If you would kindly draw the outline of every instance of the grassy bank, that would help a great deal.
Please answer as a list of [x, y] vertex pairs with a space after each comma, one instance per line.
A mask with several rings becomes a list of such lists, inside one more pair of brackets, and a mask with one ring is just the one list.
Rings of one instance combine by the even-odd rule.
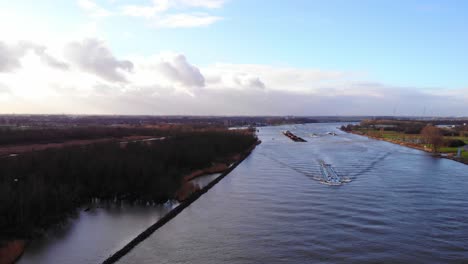
[[[352, 129], [341, 129], [354, 134], [366, 136], [370, 138], [387, 141], [396, 144], [421, 150], [428, 152], [434, 152], [432, 144], [426, 144], [422, 135], [418, 134], [409, 134], [404, 132], [394, 131], [389, 131], [381, 128], [379, 129], [367, 127], [357, 125], [359, 126], [353, 126]], [[447, 158], [467, 164], [468, 164], [468, 151], [461, 151], [461, 157], [456, 157], [459, 147], [450, 147], [446, 145], [455, 140], [459, 140], [463, 142], [468, 145], [468, 136], [443, 136], [442, 138], [445, 146], [438, 148], [438, 153], [434, 153], [442, 157]]]

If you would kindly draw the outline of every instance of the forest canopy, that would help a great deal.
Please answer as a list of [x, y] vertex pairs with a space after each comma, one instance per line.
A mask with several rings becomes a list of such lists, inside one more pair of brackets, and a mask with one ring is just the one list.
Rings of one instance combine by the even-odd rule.
[[183, 176], [194, 170], [209, 166], [212, 162], [223, 160], [231, 156], [245, 151], [255, 144], [257, 140], [254, 132], [243, 130], [232, 131], [223, 129], [205, 130], [198, 131], [177, 131], [164, 140], [145, 142], [131, 142], [124, 145], [113, 142], [46, 150], [27, 153], [12, 157], [0, 159], [0, 237], [28, 237], [35, 231], [59, 222], [69, 213], [96, 198], [103, 200], [125, 200], [156, 203], [161, 203], [173, 198], [175, 193], [181, 185]]

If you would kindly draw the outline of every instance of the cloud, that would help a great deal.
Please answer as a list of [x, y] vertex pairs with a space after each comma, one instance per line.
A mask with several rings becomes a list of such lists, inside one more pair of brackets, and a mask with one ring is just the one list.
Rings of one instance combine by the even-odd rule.
[[202, 9], [212, 9], [221, 8], [225, 2], [224, 0], [153, 0], [151, 4], [145, 5], [125, 5], [120, 7], [122, 14], [126, 16], [138, 17], [142, 17], [150, 20], [152, 25], [156, 27], [179, 28], [200, 27], [210, 25], [223, 19], [222, 17], [213, 15], [206, 13], [180, 12], [172, 13], [167, 13], [171, 10], [184, 10], [193, 8]]
[[27, 52], [31, 50], [40, 58], [42, 62], [51, 67], [63, 70], [68, 70], [68, 65], [64, 62], [60, 61], [47, 53], [47, 49], [46, 47], [29, 42], [20, 42], [16, 44], [12, 45], [8, 45], [0, 41], [0, 72], [9, 72], [21, 68], [21, 58], [25, 56]]
[[2, 42], [0, 42], [0, 72], [9, 72], [21, 67], [20, 61], [19, 59], [23, 56], [23, 52], [16, 48], [8, 46], [8, 45]]
[[[466, 100], [457, 99], [453, 96], [436, 96], [424, 92], [407, 90], [402, 88], [396, 89], [383, 88], [383, 92], [387, 96], [377, 98], [365, 95], [339, 95], [335, 96], [317, 95], [301, 92], [277, 91], [268, 91], [256, 89], [235, 90], [229, 89], [220, 89], [216, 90], [202, 89], [196, 96], [172, 91], [158, 92], [161, 87], [149, 87], [145, 89], [131, 89], [117, 93], [70, 98], [66, 99], [90, 107], [87, 113], [116, 114], [155, 114], [194, 115], [325, 115], [391, 115], [398, 104], [397, 115], [421, 115], [425, 106], [427, 109], [425, 114], [438, 115], [468, 115], [466, 108]], [[447, 100], [451, 102], [450, 106], [446, 105]], [[417, 102], [414, 98], [422, 98]], [[112, 91], [112, 87], [107, 88]]]
[[105, 9], [101, 7], [93, 1], [91, 0], [78, 0], [77, 3], [79, 7], [90, 14], [91, 16], [96, 17], [104, 17], [111, 16], [112, 14], [112, 12]]
[[115, 114], [156, 114], [227, 115], [337, 115], [421, 115], [426, 107], [426, 115], [468, 115], [468, 89], [440, 89], [434, 90], [415, 87], [398, 87], [371, 80], [359, 73], [269, 65], [217, 63], [201, 67], [194, 64], [184, 55], [179, 53], [163, 53], [150, 56], [136, 56], [125, 59], [117, 58], [102, 40], [86, 39], [70, 42], [64, 45], [62, 58], [53, 48], [26, 41], [8, 45], [0, 42], [0, 69], [2, 69], [0, 91], [0, 112]]
[[94, 74], [110, 82], [128, 82], [122, 72], [131, 72], [134, 66], [132, 62], [127, 60], [118, 60], [104, 44], [103, 42], [96, 39], [86, 39], [80, 42], [73, 42], [68, 44], [65, 48], [65, 56], [74, 63], [81, 69], [86, 72]]
[[42, 51], [42, 53], [38, 54], [43, 62], [51, 67], [63, 70], [67, 70], [69, 69], [69, 65], [66, 63], [58, 60], [46, 53]]
[[125, 15], [132, 16], [151, 17], [156, 15], [170, 10], [171, 9], [201, 8], [209, 9], [213, 9], [220, 8], [225, 4], [226, 0], [153, 0], [150, 4], [146, 5], [127, 5], [121, 6], [122, 13]]
[[151, 5], [125, 5], [121, 7], [122, 13], [125, 15], [130, 16], [141, 17], [145, 17], [147, 18], [152, 17], [159, 13], [165, 12], [165, 11], [169, 10], [170, 6], [170, 2], [169, 0], [165, 0], [157, 1], [159, 0], [154, 0]]
[[11, 90], [5, 85], [1, 83], [0, 84], [0, 94], [10, 94], [11, 92]]
[[212, 24], [223, 19], [222, 17], [209, 15], [204, 13], [192, 14], [186, 14], [180, 13], [182, 14], [178, 14], [168, 15], [161, 18], [155, 19], [153, 24], [155, 27], [172, 28], [185, 28], [198, 27], [207, 26]]
[[355, 78], [356, 73], [340, 71], [333, 71], [314, 69], [307, 69], [279, 66], [260, 65], [250, 64], [221, 64], [219, 63], [202, 69], [202, 73], [207, 76], [209, 87], [214, 88], [244, 89], [253, 87], [262, 88], [266, 88], [269, 90], [277, 90], [295, 92], [318, 93], [320, 88], [327, 89], [342, 87], [349, 85], [349, 80]]
[[181, 0], [177, 1], [177, 0], [172, 2], [182, 5], [194, 7], [200, 7], [207, 8], [211, 9], [220, 8], [226, 3], [226, 0]]
[[44, 46], [39, 45], [29, 42], [21, 42], [20, 46], [22, 50], [33, 50], [37, 56], [39, 56], [42, 62], [51, 67], [58, 69], [64, 70], [68, 70], [69, 66], [68, 64], [64, 62], [59, 60], [47, 53], [47, 48]]
[[173, 81], [189, 87], [203, 87], [205, 84], [205, 79], [198, 68], [188, 63], [185, 56], [180, 54], [178, 54], [168, 58], [164, 58], [156, 67], [158, 71], [159, 71], [169, 79]]
[[[199, 12], [200, 9], [209, 10], [220, 8], [225, 4], [226, 0], [158, 0], [148, 1], [148, 4], [113, 6], [115, 10], [111, 11], [100, 6], [94, 0], [78, 0], [77, 3], [79, 7], [93, 17], [106, 17], [114, 15], [120, 15], [132, 17], [139, 17], [147, 19], [150, 25], [160, 28], [186, 28], [208, 26], [223, 19], [222, 17], [203, 12]], [[192, 12], [194, 8], [198, 12]]]

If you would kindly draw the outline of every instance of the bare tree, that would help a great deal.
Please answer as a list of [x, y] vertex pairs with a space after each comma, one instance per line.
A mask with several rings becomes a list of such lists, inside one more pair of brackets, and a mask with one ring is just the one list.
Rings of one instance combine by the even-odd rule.
[[427, 125], [427, 126], [422, 129], [421, 134], [425, 143], [427, 144], [431, 144], [433, 148], [432, 147], [434, 153], [438, 152], [439, 148], [442, 146], [443, 142], [443, 137], [441, 133], [440, 129], [430, 124]]

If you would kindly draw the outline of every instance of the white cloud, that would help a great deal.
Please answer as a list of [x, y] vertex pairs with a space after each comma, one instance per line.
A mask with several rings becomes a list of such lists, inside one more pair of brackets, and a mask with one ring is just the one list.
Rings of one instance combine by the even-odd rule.
[[157, 70], [164, 74], [169, 80], [180, 83], [189, 87], [201, 87], [205, 85], [205, 81], [204, 77], [200, 72], [198, 68], [188, 63], [184, 55], [179, 54], [166, 58], [165, 58], [156, 66]]
[[206, 115], [210, 114], [249, 115], [365, 115], [390, 115], [397, 105], [397, 114], [420, 115], [426, 106], [428, 113], [438, 115], [467, 115], [468, 94], [466, 89], [452, 90], [429, 90], [391, 86], [376, 82], [368, 81], [359, 74], [350, 72], [250, 64], [215, 64], [203, 67], [199, 67], [190, 62], [183, 54], [165, 53], [142, 57], [117, 57], [104, 42], [96, 39], [86, 39], [69, 42], [62, 47], [63, 52], [49, 53], [49, 47], [28, 42], [20, 42], [13, 45], [0, 42], [0, 57], [7, 58], [1, 60], [0, 112], [116, 114], [191, 114]]
[[170, 6], [170, 1], [168, 0], [155, 0], [149, 5], [125, 5], [121, 7], [122, 11], [124, 15], [139, 17], [145, 17], [147, 18], [152, 17], [159, 13], [165, 12], [165, 11], [169, 10]]
[[216, 8], [221, 8], [226, 2], [226, 0], [181, 0], [177, 1], [172, 1], [176, 3], [178, 3], [177, 2], [182, 5], [190, 6], [195, 7], [201, 7], [213, 9]]
[[21, 66], [20, 63], [19, 59], [23, 56], [23, 52], [17, 49], [18, 48], [11, 47], [6, 44], [2, 42], [0, 42], [0, 72], [5, 72], [12, 71]]
[[198, 27], [207, 26], [212, 24], [218, 21], [222, 20], [222, 17], [214, 16], [207, 14], [203, 13], [191, 14], [182, 14], [178, 14], [168, 15], [161, 18], [155, 19], [153, 25], [157, 27], [172, 28], [185, 28]]
[[23, 42], [21, 43], [20, 44], [21, 48], [25, 50], [33, 50], [36, 55], [40, 58], [43, 63], [51, 67], [58, 69], [64, 70], [68, 70], [69, 66], [68, 64], [48, 54], [47, 49], [45, 46], [38, 45], [30, 42]]
[[149, 5], [125, 5], [120, 7], [122, 15], [137, 17], [142, 17], [150, 20], [152, 25], [157, 27], [180, 28], [207, 26], [223, 19], [222, 17], [205, 13], [182, 12], [178, 11], [174, 13], [169, 13], [170, 10], [185, 10], [193, 8], [212, 9], [221, 8], [225, 2], [224, 0], [153, 0]]
[[11, 93], [11, 90], [5, 85], [1, 83], [0, 84], [0, 94], [7, 94]]
[[100, 6], [95, 2], [91, 0], [78, 0], [78, 2], [77, 2], [79, 7], [90, 14], [91, 16], [96, 17], [105, 17], [113, 15], [111, 14], [113, 13], [105, 9]]
[[278, 90], [282, 91], [286, 90], [292, 92], [317, 93], [320, 88], [342, 87], [355, 77], [357, 73], [338, 71], [327, 71], [315, 69], [304, 69], [288, 67], [248, 64], [218, 64], [209, 67], [203, 68], [202, 71], [207, 77], [208, 83], [215, 89], [218, 87], [236, 89], [250, 88], [249, 83], [256, 83], [261, 88], [261, 83], [270, 90]]
[[201, 8], [209, 9], [213, 9], [220, 8], [225, 4], [226, 0], [152, 0], [149, 4], [145, 5], [125, 5], [120, 8], [125, 15], [134, 16], [151, 17], [156, 15], [167, 11], [171, 9]]
[[65, 54], [68, 59], [84, 71], [97, 75], [108, 81], [115, 82], [127, 82], [123, 72], [130, 72], [133, 68], [133, 62], [126, 60], [118, 60], [105, 45], [103, 42], [96, 39], [86, 39], [80, 42], [73, 42], [68, 44], [65, 48]]
[[40, 57], [41, 61], [49, 66], [64, 70], [68, 69], [68, 65], [64, 62], [60, 61], [47, 53], [46, 47], [42, 46], [29, 42], [20, 42], [12, 45], [8, 45], [0, 41], [0, 72], [6, 72], [13, 71], [21, 67], [21, 58], [25, 56], [28, 51], [32, 50], [36, 55]]
[[[155, 27], [180, 28], [198, 27], [210, 25], [223, 19], [222, 17], [200, 11], [201, 8], [206, 11], [220, 8], [225, 4], [226, 0], [158, 0], [148, 1], [147, 4], [141, 4], [119, 5], [111, 1], [111, 5], [110, 9], [106, 9], [97, 4], [95, 0], [77, 0], [78, 6], [92, 17], [106, 17], [114, 15], [120, 15], [132, 17], [140, 17], [149, 21], [149, 24]], [[194, 10], [198, 12], [193, 12]]]

